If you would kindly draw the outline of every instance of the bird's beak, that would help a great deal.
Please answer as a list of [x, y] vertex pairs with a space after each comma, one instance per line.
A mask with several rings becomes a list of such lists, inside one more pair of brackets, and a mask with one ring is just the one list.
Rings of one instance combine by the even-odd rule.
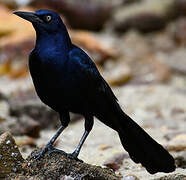
[[33, 23], [42, 23], [43, 22], [35, 13], [31, 12], [16, 11], [12, 13], [20, 17]]

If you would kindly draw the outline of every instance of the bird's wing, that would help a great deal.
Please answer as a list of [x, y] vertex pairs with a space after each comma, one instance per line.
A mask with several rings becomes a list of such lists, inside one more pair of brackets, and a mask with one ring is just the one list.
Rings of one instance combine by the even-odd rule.
[[82, 78], [87, 87], [89, 86], [92, 91], [100, 93], [105, 95], [110, 98], [108, 99], [117, 100], [116, 96], [115, 96], [110, 87], [100, 74], [95, 64], [87, 54], [81, 49], [75, 46], [74, 47], [69, 53], [69, 61], [73, 62], [71, 63], [76, 63], [77, 69], [82, 76]]

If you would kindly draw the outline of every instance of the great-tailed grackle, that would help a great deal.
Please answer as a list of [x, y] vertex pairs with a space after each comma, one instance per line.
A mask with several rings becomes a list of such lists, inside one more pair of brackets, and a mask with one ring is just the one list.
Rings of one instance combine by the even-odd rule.
[[35, 47], [31, 52], [29, 56], [29, 65], [30, 71], [36, 91], [41, 100], [50, 107], [59, 113], [61, 122], [61, 126], [57, 132], [48, 143], [44, 149], [38, 154], [36, 158], [40, 158], [47, 150], [50, 153], [55, 151], [63, 153], [64, 152], [53, 147], [53, 143], [64, 129], [68, 126], [70, 119], [69, 112], [78, 113], [83, 115], [85, 119], [85, 131], [77, 147], [73, 153], [68, 155], [68, 157], [76, 159], [85, 140], [93, 126], [93, 117], [97, 117], [101, 121], [113, 129], [118, 132], [122, 144], [124, 148], [129, 154], [132, 160], [137, 163], [141, 163], [146, 168], [149, 173], [164, 172], [171, 172], [175, 170], [175, 165], [173, 157], [159, 144], [154, 140], [138, 125], [127, 115], [121, 109], [113, 92], [107, 83], [100, 74], [94, 63], [84, 51], [72, 43], [66, 28], [59, 15], [53, 11], [45, 10], [39, 10], [35, 12], [26, 12], [18, 11], [13, 13], [31, 22], [36, 32], [36, 42]]

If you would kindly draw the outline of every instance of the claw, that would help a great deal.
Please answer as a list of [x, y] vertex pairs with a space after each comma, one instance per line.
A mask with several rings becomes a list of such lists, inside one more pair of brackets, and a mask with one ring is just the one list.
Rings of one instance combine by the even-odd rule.
[[55, 152], [58, 153], [65, 155], [67, 154], [67, 153], [59, 149], [57, 149], [52, 146], [51, 146], [49, 150], [48, 148], [48, 152], [49, 156], [50, 154]]
[[55, 148], [51, 145], [47, 145], [44, 149], [32, 157], [33, 159], [38, 160], [42, 157], [43, 157], [46, 152], [48, 152], [48, 156], [49, 155], [54, 152], [66, 155], [67, 154], [63, 151]]
[[42, 156], [43, 158], [43, 154], [42, 151], [38, 153], [33, 156], [32, 155], [32, 159], [39, 160]]
[[83, 161], [77, 158], [78, 155], [74, 152], [70, 154], [67, 154], [67, 158], [74, 159], [75, 160], [83, 163]]

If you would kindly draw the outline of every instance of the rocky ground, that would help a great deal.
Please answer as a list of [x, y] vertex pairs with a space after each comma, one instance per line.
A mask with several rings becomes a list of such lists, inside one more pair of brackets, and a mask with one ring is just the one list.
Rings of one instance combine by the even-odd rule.
[[[75, 0], [67, 1], [63, 0], [29, 1], [8, 1], [0, 0], [0, 135], [0, 158], [0, 177], [12, 179], [52, 179], [94, 179], [115, 179], [131, 180], [135, 179], [146, 180], [186, 180], [186, 52], [186, 0], [134, 0], [129, 1], [125, 0], [109, 1], [105, 0], [97, 1], [81, 1], [81, 8], [77, 8], [79, 1]], [[48, 107], [42, 104], [36, 95], [28, 72], [27, 63], [28, 52], [34, 45], [34, 31], [30, 24], [10, 14], [18, 8], [22, 10], [31, 10], [50, 7], [60, 12], [68, 27], [73, 42], [85, 49], [95, 62], [103, 76], [112, 87], [124, 111], [129, 115], [155, 139], [165, 147], [176, 158], [177, 171], [169, 174], [159, 173], [150, 176], [142, 166], [132, 162], [120, 143], [117, 133], [100, 122], [96, 118], [94, 127], [83, 147], [79, 158], [89, 164], [83, 164], [69, 160], [64, 156], [52, 155], [51, 159], [46, 155], [40, 162], [33, 162], [28, 156], [37, 147], [43, 147], [50, 138], [56, 131], [59, 126], [58, 115]], [[79, 115], [71, 114], [72, 122], [56, 142], [56, 147], [67, 152], [72, 152], [78, 143], [83, 131], [83, 118]], [[111, 169], [103, 169], [97, 166], [106, 167]], [[3, 147], [11, 150], [7, 152]], [[12, 133], [2, 134], [8, 131]], [[21, 154], [18, 153], [18, 146]], [[22, 7], [24, 2], [26, 6]], [[28, 157], [27, 161], [23, 160]]]

